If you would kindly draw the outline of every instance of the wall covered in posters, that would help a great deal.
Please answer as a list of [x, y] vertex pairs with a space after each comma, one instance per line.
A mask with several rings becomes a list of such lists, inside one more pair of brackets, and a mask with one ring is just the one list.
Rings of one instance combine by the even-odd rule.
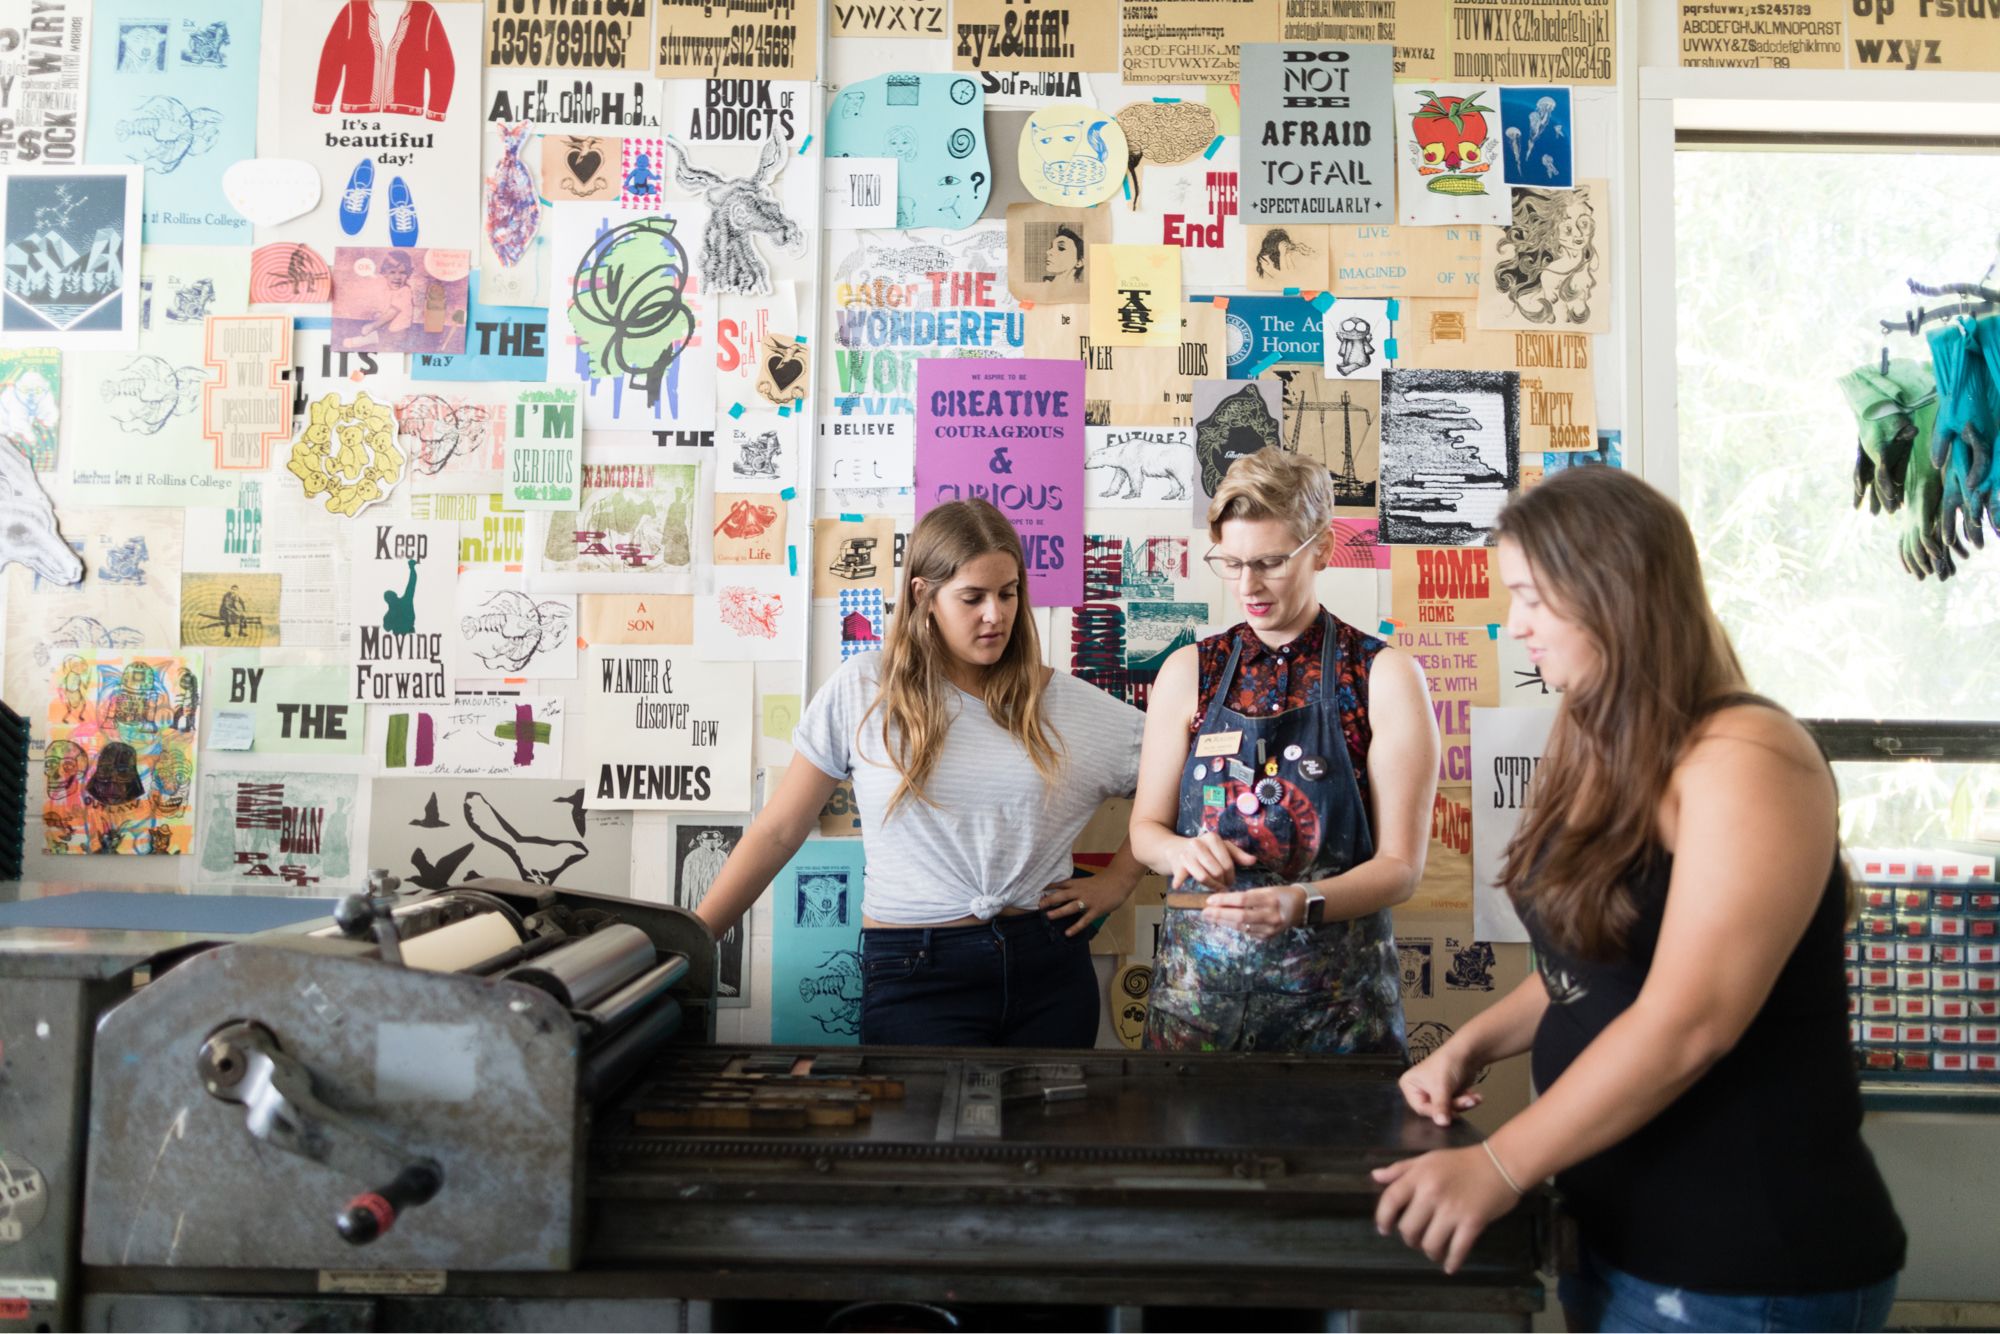
[[[1342, 503], [1340, 567], [1319, 575], [1326, 604], [1366, 630], [1470, 640], [1480, 691], [1445, 690], [1462, 644], [1437, 644], [1433, 695], [1462, 757], [1481, 705], [1555, 701], [1503, 634], [1488, 666], [1477, 641], [1506, 616], [1484, 535], [1516, 479], [1621, 427], [1619, 327], [1621, 140], [1603, 3], [1564, 5], [1569, 43], [1504, 35], [1511, 17], [1558, 7], [1384, 0], [1365, 19], [1272, 0], [1072, 5], [567, 5], [548, 0], [220, 0], [200, 14], [128, 0], [0, 0], [0, 224], [7, 228], [8, 305], [0, 314], [0, 441], [30, 463], [16, 497], [39, 521], [8, 583], [7, 700], [34, 719], [110, 663], [154, 663], [157, 731], [75, 717], [36, 744], [60, 792], [28, 845], [78, 878], [112, 875], [76, 849], [183, 853], [157, 875], [219, 889], [351, 887], [374, 864], [433, 887], [493, 873], [696, 903], [791, 759], [791, 723], [844, 658], [881, 652], [897, 621], [909, 532], [937, 500], [976, 495], [1002, 503], [1023, 539], [1046, 659], [1138, 708], [1170, 653], [1242, 614], [1204, 565], [1206, 497], [1235, 457], [1267, 444], [1325, 461]], [[726, 940], [724, 1036], [851, 1038], [861, 881], [854, 811], [835, 802], [802, 899], [794, 876]], [[1479, 944], [1471, 919], [1469, 794], [1433, 813], [1434, 979]], [[1133, 929], [1110, 958], [1144, 964], [1152, 938]], [[775, 932], [848, 931], [773, 951]]]

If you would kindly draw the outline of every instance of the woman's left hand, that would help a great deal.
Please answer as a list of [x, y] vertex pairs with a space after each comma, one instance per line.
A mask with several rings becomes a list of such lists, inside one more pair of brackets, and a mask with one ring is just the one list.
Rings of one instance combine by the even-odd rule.
[[1042, 895], [1038, 904], [1052, 921], [1072, 916], [1076, 919], [1064, 934], [1073, 937], [1085, 931], [1091, 922], [1116, 910], [1128, 899], [1136, 886], [1120, 888], [1110, 876], [1099, 875], [1072, 878], [1049, 886]]
[[1240, 891], [1215, 892], [1208, 895], [1201, 914], [1205, 921], [1232, 927], [1253, 939], [1267, 940], [1304, 922], [1307, 895], [1305, 889], [1295, 884]]
[[1385, 1186], [1374, 1217], [1378, 1233], [1386, 1236], [1393, 1227], [1408, 1245], [1422, 1250], [1430, 1260], [1442, 1263], [1445, 1274], [1455, 1273], [1486, 1226], [1509, 1211], [1520, 1199], [1500, 1175], [1481, 1146], [1429, 1152], [1373, 1171], [1372, 1178]]

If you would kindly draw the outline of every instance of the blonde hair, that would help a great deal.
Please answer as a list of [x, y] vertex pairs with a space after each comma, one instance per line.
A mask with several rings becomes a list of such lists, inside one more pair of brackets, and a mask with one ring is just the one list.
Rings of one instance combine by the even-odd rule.
[[1210, 539], [1220, 541], [1222, 524], [1231, 519], [1275, 519], [1285, 523], [1301, 541], [1329, 531], [1335, 510], [1335, 490], [1327, 466], [1297, 453], [1268, 446], [1236, 460], [1227, 470], [1206, 512]]
[[983, 702], [990, 716], [1022, 746], [1051, 791], [1061, 770], [1060, 742], [1047, 723], [1042, 706], [1046, 683], [1038, 634], [1030, 610], [1027, 573], [1018, 534], [1003, 514], [985, 499], [971, 499], [940, 504], [919, 521], [908, 542], [900, 601], [885, 638], [878, 693], [860, 724], [862, 728], [879, 707], [884, 748], [901, 777], [885, 813], [885, 819], [909, 796], [935, 807], [924, 786], [939, 760], [955, 706], [948, 669], [950, 652], [934, 622], [931, 609], [938, 594], [968, 562], [991, 553], [1005, 554], [1013, 561], [1019, 588], [1013, 625], [1000, 659], [986, 671]]

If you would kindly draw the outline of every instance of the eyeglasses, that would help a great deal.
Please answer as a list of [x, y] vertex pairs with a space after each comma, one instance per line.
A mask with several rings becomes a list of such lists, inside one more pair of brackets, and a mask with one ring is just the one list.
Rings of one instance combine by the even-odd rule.
[[1247, 569], [1268, 581], [1276, 581], [1288, 576], [1287, 568], [1294, 557], [1318, 540], [1321, 534], [1315, 533], [1283, 556], [1267, 556], [1245, 561], [1211, 552], [1203, 558], [1208, 567], [1221, 579], [1231, 582], [1237, 581]]

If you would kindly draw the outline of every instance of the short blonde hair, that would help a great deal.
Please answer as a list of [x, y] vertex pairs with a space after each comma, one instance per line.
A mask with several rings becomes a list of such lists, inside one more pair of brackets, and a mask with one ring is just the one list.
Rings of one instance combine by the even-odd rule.
[[1222, 524], [1231, 519], [1276, 519], [1286, 524], [1301, 542], [1329, 530], [1335, 509], [1335, 493], [1330, 473], [1325, 464], [1288, 450], [1267, 446], [1234, 462], [1227, 470], [1206, 512], [1211, 540], [1220, 541]]

